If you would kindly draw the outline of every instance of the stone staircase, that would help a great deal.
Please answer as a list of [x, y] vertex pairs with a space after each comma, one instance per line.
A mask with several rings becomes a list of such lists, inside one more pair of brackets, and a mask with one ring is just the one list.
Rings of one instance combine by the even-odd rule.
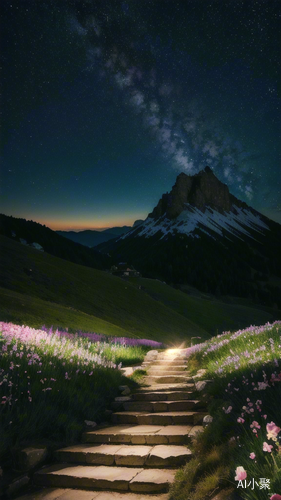
[[144, 381], [144, 385], [132, 395], [117, 398], [113, 404], [112, 425], [85, 432], [82, 438], [83, 443], [56, 451], [57, 464], [42, 468], [33, 477], [34, 484], [42, 488], [20, 498], [20, 500], [122, 500], [168, 500], [168, 487], [173, 481], [177, 469], [193, 456], [187, 445], [195, 434], [203, 430], [202, 421], [206, 413], [201, 402], [193, 399], [194, 382], [187, 372], [187, 362], [182, 350], [169, 350], [161, 353], [154, 351], [147, 355], [142, 367], [146, 368], [148, 374]]

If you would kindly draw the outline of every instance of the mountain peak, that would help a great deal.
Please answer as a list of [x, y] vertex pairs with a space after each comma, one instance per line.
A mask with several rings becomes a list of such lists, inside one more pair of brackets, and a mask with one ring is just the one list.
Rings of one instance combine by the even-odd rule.
[[208, 166], [206, 166], [203, 172], [208, 173], [213, 173], [210, 167]]
[[164, 215], [169, 219], [174, 219], [185, 209], [187, 204], [198, 209], [204, 213], [207, 207], [222, 213], [230, 211], [233, 205], [240, 207], [246, 207], [247, 205], [229, 193], [228, 187], [217, 178], [209, 166], [206, 166], [206, 168], [193, 176], [189, 176], [183, 172], [178, 175], [175, 184], [170, 193], [165, 193], [160, 200], [157, 205], [149, 216], [156, 219]]

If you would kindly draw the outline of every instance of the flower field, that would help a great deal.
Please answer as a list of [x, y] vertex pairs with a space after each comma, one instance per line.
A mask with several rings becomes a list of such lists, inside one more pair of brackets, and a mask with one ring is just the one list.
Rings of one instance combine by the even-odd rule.
[[98, 421], [102, 418], [105, 409], [118, 393], [118, 385], [131, 382], [122, 376], [120, 369], [123, 364], [141, 362], [146, 352], [157, 344], [152, 341], [140, 341], [129, 339], [130, 345], [127, 345], [127, 339], [109, 340], [93, 334], [71, 334], [44, 328], [40, 330], [8, 323], [0, 323], [0, 465], [11, 446], [32, 438], [46, 438], [64, 442], [73, 442], [80, 436], [85, 420]]
[[189, 366], [195, 372], [200, 368], [206, 368], [204, 378], [214, 381], [207, 387], [209, 412], [213, 417], [213, 421], [198, 438], [194, 444], [198, 457], [189, 463], [177, 476], [175, 484], [171, 492], [171, 498], [176, 499], [201, 500], [220, 486], [233, 486], [241, 497], [250, 500], [281, 499], [281, 322], [276, 322], [257, 327], [252, 326], [234, 333], [228, 332], [213, 338], [208, 342], [194, 346], [190, 351]]

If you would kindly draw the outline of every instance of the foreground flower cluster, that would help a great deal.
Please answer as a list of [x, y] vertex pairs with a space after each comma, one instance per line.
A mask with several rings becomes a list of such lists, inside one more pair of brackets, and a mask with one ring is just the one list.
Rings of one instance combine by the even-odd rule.
[[[153, 340], [145, 339], [141, 339], [125, 337], [111, 337], [103, 334], [93, 333], [87, 333], [79, 331], [74, 335], [67, 332], [69, 331], [62, 331], [56, 330], [56, 334], [60, 337], [63, 338], [63, 337], [71, 339], [79, 337], [80, 338], [88, 338], [91, 342], [96, 343], [103, 342], [101, 343], [118, 344], [129, 346], [145, 346], [150, 347], [155, 349], [164, 347], [162, 343]], [[48, 328], [43, 325], [42, 330], [51, 334], [53, 333], [53, 328]]]
[[86, 338], [64, 332], [40, 330], [8, 323], [0, 322], [0, 457], [19, 438], [30, 437], [30, 433], [39, 437], [54, 435], [70, 439], [79, 433], [84, 420], [96, 420], [102, 415], [106, 406], [118, 392], [118, 386], [122, 383], [121, 360], [144, 358], [145, 352], [141, 346], [128, 346], [124, 343], [91, 342], [88, 334]]
[[227, 332], [214, 338], [207, 342], [193, 347], [190, 362], [206, 370], [203, 378], [212, 379], [213, 383], [208, 390], [213, 397], [210, 411], [214, 418], [206, 439], [212, 440], [215, 435], [220, 437], [214, 439], [214, 445], [224, 441], [232, 450], [233, 463], [229, 471], [229, 481], [237, 481], [236, 486], [242, 498], [254, 500], [281, 500], [281, 361], [281, 321], [261, 326], [253, 326], [233, 333]]

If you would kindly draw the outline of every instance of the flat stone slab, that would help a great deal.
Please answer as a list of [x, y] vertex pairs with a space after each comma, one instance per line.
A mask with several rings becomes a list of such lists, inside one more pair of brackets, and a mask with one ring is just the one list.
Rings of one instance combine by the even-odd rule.
[[134, 411], [138, 412], [143, 411], [149, 412], [153, 411], [153, 404], [152, 402], [142, 401], [131, 401], [127, 403], [124, 403], [122, 406], [124, 410], [129, 411]]
[[140, 425], [151, 425], [190, 424], [196, 424], [202, 421], [206, 413], [188, 411], [158, 412], [149, 413], [143, 412], [136, 412], [124, 411], [122, 412], [117, 412], [112, 415], [112, 421], [116, 423], [122, 424], [131, 423], [136, 423]]
[[180, 400], [187, 400], [192, 399], [192, 391], [153, 391], [149, 392], [144, 392], [134, 393], [132, 401], [166, 401], [171, 400], [175, 401]]
[[125, 466], [144, 466], [145, 462], [151, 451], [153, 447], [149, 446], [136, 445], [134, 446], [124, 446], [116, 453], [115, 457], [115, 461], [116, 465], [120, 466], [124, 465]]
[[79, 465], [77, 466], [62, 465], [54, 465], [50, 467], [46, 467], [34, 474], [34, 483], [38, 485], [54, 486], [68, 488], [87, 488], [120, 490], [124, 491], [145, 492], [149, 493], [167, 491], [169, 485], [173, 480], [176, 471], [155, 469], [146, 469], [138, 468], [97, 466], [97, 467]]
[[157, 492], [165, 490], [168, 491], [169, 485], [173, 482], [176, 471], [169, 470], [153, 469], [147, 469], [139, 473], [135, 478], [130, 481], [129, 487], [130, 491], [139, 492]]
[[168, 500], [169, 495], [166, 493], [149, 495], [145, 494], [128, 492], [100, 491], [90, 491], [77, 489], [73, 490], [64, 488], [46, 488], [41, 490], [26, 494], [24, 496], [18, 497], [14, 500]]
[[119, 445], [91, 445], [85, 444], [81, 445], [70, 446], [56, 451], [56, 458], [62, 462], [75, 463], [82, 463], [94, 465], [112, 465], [132, 467], [161, 467], [165, 466], [170, 467], [180, 466], [192, 455], [186, 446], [166, 445]]
[[146, 444], [150, 445], [161, 444], [178, 444], [189, 443], [191, 438], [198, 432], [203, 432], [203, 426], [197, 425], [168, 425], [164, 426], [158, 425], [137, 425], [133, 426], [129, 425], [118, 425], [94, 431], [89, 431], [83, 434], [83, 440], [87, 442], [106, 443]]
[[195, 409], [202, 404], [199, 400], [191, 400], [186, 400], [180, 401], [182, 400], [172, 401], [159, 401], [143, 402], [141, 401], [124, 403], [123, 407], [125, 411], [137, 411], [160, 412], [185, 411], [186, 411]]
[[187, 382], [185, 383], [191, 383], [194, 381], [193, 380], [190, 376], [186, 375], [151, 375], [149, 374], [148, 376], [143, 378], [143, 382], [145, 383], [149, 383], [150, 385], [155, 384], [170, 384]]
[[138, 416], [141, 412], [134, 412], [126, 411], [128, 412], [121, 411], [119, 412], [114, 412], [111, 417], [112, 422], [118, 424], [138, 424]]
[[[168, 364], [171, 366], [183, 365], [187, 366], [187, 359], [181, 358], [180, 359], [176, 359], [170, 360]], [[143, 365], [145, 364], [158, 365], [163, 366], [161, 365], [167, 364], [167, 360], [163, 359], [157, 359], [152, 362], [145, 361], [144, 360]]]
[[143, 392], [151, 391], [155, 392], [172, 391], [170, 390], [174, 391], [191, 390], [189, 389], [195, 390], [195, 384], [193, 383], [182, 383], [170, 384], [172, 383], [166, 384], [157, 385], [154, 383], [150, 384], [147, 384], [142, 387], [138, 388], [135, 393], [135, 394]]
[[183, 373], [189, 374], [186, 370], [186, 365], [172, 365], [174, 366], [168, 365], [152, 365], [146, 370], [150, 373], [155, 372], [159, 372], [159, 374], [164, 373], [170, 374], [171, 373], [180, 373], [185, 372]]
[[146, 466], [157, 467], [178, 467], [184, 464], [188, 460], [192, 458], [192, 452], [188, 448], [184, 446], [168, 445], [159, 445], [153, 447], [146, 462]]
[[33, 477], [34, 483], [38, 485], [78, 488], [114, 489], [117, 490], [128, 490], [130, 481], [144, 469], [138, 468], [116, 467], [100, 466], [92, 466], [78, 465], [74, 466], [66, 464], [57, 464], [50, 467], [46, 467], [37, 472]]
[[91, 464], [102, 465], [110, 465], [114, 464], [115, 459], [115, 455], [122, 446], [123, 445], [110, 445], [106, 444], [98, 445], [81, 444], [72, 446], [55, 451], [55, 455], [58, 460], [68, 462], [79, 462]]

